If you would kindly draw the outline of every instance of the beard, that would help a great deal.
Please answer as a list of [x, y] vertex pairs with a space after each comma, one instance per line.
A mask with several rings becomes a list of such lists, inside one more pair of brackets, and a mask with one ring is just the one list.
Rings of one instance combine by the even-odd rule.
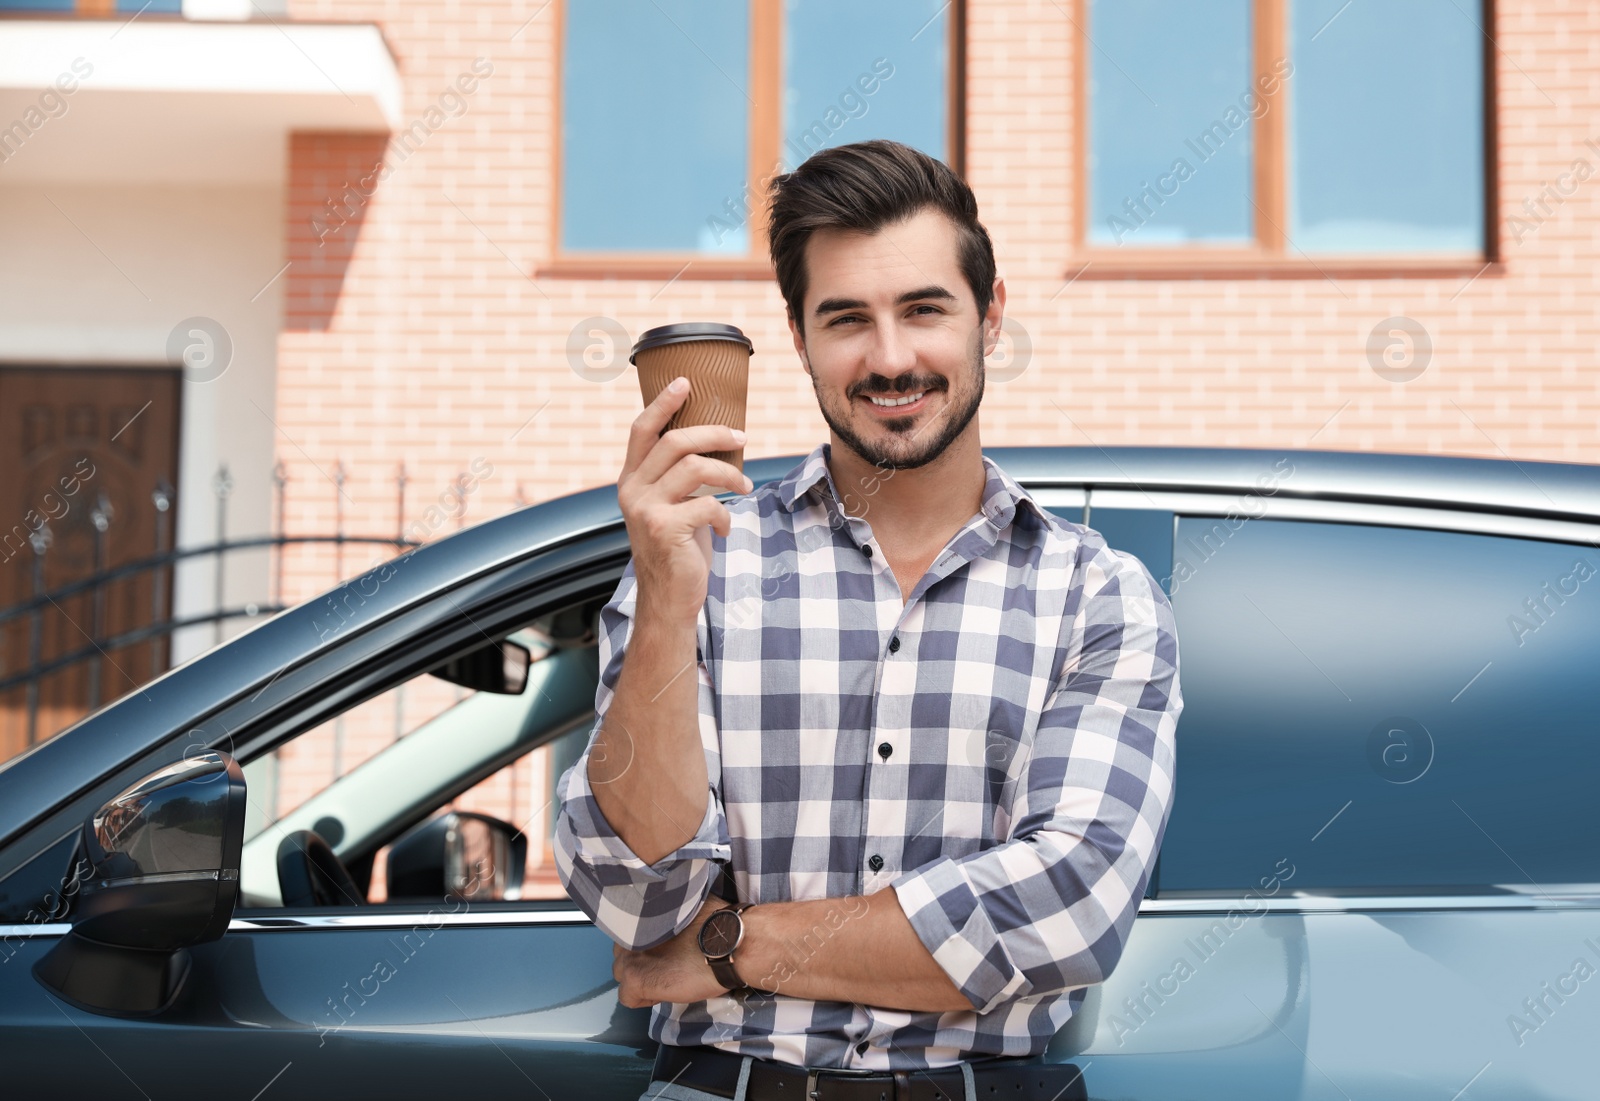
[[[985, 386], [983, 331], [979, 328], [970, 372], [965, 380], [957, 379], [953, 387], [946, 383], [924, 386], [930, 380], [916, 380], [904, 375], [894, 383], [873, 374], [857, 393], [847, 398], [844, 408], [830, 406], [829, 396], [824, 394], [814, 371], [811, 376], [822, 417], [838, 438], [866, 462], [880, 469], [896, 471], [923, 467], [939, 457], [966, 428], [979, 409]], [[925, 388], [946, 395], [939, 411], [895, 418], [881, 418], [856, 410], [855, 401], [858, 395], [901, 396]], [[870, 441], [851, 426], [858, 418], [879, 420], [871, 429]]]

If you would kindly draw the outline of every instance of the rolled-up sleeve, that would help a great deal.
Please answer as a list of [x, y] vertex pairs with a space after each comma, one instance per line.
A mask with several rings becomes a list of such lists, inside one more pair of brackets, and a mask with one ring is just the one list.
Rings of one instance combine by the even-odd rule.
[[937, 963], [980, 1013], [1027, 995], [1052, 993], [1105, 981], [1121, 955], [1165, 831], [1174, 795], [1175, 733], [1181, 706], [1175, 621], [1170, 601], [1142, 562], [1130, 554], [1085, 544], [1082, 596], [1073, 618], [1067, 656], [1037, 727], [1008, 841], [962, 858], [942, 857], [896, 877], [891, 884], [909, 921]]
[[704, 612], [700, 628], [701, 660], [698, 664], [699, 725], [710, 780], [704, 812], [694, 837], [653, 863], [648, 865], [621, 838], [602, 813], [588, 779], [588, 767], [597, 736], [614, 695], [633, 624], [636, 585], [631, 559], [615, 594], [601, 610], [598, 655], [600, 678], [596, 694], [596, 720], [583, 753], [557, 782], [558, 808], [553, 851], [559, 878], [571, 897], [615, 943], [632, 950], [644, 950], [666, 941], [687, 927], [709, 894], [713, 875], [731, 858], [731, 846], [717, 784], [720, 773], [720, 754], [711, 685], [706, 663]]

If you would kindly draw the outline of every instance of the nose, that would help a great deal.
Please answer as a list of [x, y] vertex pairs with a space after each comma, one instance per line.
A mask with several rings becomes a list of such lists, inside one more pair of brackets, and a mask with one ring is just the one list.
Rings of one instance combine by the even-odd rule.
[[899, 377], [914, 369], [917, 361], [915, 347], [892, 325], [878, 325], [866, 355], [866, 366], [872, 373], [883, 376], [893, 382]]

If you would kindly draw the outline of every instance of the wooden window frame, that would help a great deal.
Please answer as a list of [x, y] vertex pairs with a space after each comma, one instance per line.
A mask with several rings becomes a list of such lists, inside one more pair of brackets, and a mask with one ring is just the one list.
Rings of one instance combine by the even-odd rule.
[[[552, 0], [556, 8], [552, 104], [551, 204], [549, 224], [551, 260], [536, 268], [535, 277], [580, 278], [769, 280], [776, 276], [764, 244], [768, 221], [767, 184], [781, 169], [781, 133], [783, 0], [750, 0], [750, 95], [756, 104], [770, 104], [769, 111], [751, 107], [747, 177], [750, 182], [749, 255], [739, 257], [670, 252], [566, 253], [561, 240], [563, 185], [562, 145], [564, 133], [563, 97], [564, 57], [567, 0]], [[946, 162], [959, 175], [965, 176], [965, 90], [966, 0], [950, 0], [946, 31], [947, 67]]]
[[[1244, 247], [1200, 244], [1156, 248], [1114, 248], [1088, 243], [1089, 172], [1088, 168], [1089, 66], [1094, 47], [1090, 39], [1089, 0], [1070, 0], [1073, 6], [1073, 156], [1077, 183], [1072, 196], [1073, 262], [1062, 277], [1177, 279], [1210, 278], [1431, 278], [1503, 274], [1498, 225], [1497, 75], [1493, 0], [1480, 0], [1484, 107], [1484, 247], [1482, 251], [1429, 254], [1305, 254], [1287, 238], [1287, 114], [1284, 97], [1289, 81], [1280, 80], [1260, 118], [1253, 120], [1254, 245]], [[1292, 0], [1252, 0], [1252, 88], [1260, 94], [1259, 78], [1270, 72], [1274, 60], [1288, 56], [1287, 6]]]

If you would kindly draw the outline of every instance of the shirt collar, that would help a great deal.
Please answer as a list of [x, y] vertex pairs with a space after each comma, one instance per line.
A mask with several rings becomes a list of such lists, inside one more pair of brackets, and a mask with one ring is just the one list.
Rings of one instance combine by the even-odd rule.
[[[986, 472], [986, 483], [983, 492], [982, 512], [996, 528], [1002, 530], [1016, 518], [1019, 505], [1025, 505], [1032, 509], [1033, 519], [1021, 521], [1023, 527], [1044, 527], [1046, 523], [1043, 509], [1026, 491], [985, 453], [982, 457]], [[820, 493], [823, 485], [836, 503], [841, 501], [827, 464], [831, 454], [831, 443], [823, 442], [781, 480], [777, 488], [777, 500], [784, 511], [793, 512], [815, 490]]]

